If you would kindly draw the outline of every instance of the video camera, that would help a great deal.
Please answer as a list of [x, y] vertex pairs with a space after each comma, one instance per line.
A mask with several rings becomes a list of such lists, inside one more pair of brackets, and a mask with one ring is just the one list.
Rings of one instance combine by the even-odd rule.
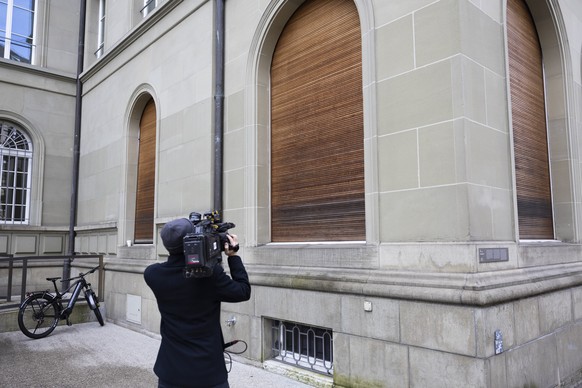
[[[226, 242], [230, 245], [227, 235], [228, 229], [234, 228], [235, 224], [226, 222], [222, 223], [218, 211], [204, 213], [203, 217], [200, 213], [194, 212], [190, 213], [189, 220], [192, 224], [194, 228], [193, 232], [186, 235], [183, 239], [185, 261], [184, 276], [187, 278], [193, 277], [197, 278], [208, 277], [212, 275], [214, 266], [222, 260], [221, 252], [224, 251], [224, 246]], [[238, 251], [238, 245], [229, 249]]]

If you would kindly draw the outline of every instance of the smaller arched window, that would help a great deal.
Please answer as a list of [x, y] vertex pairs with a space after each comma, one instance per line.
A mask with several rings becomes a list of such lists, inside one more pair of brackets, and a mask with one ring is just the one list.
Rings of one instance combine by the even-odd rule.
[[29, 220], [29, 211], [31, 178], [32, 144], [26, 133], [13, 123], [0, 120], [0, 157], [2, 161], [0, 171], [0, 223], [7, 224], [26, 224]]

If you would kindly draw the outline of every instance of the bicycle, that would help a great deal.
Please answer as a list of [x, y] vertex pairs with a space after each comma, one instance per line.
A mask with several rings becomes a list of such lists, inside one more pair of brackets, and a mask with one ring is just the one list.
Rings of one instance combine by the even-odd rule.
[[[93, 273], [100, 267], [98, 266], [85, 273], [79, 273], [79, 276], [59, 281], [64, 282], [79, 279], [62, 292], [58, 292], [56, 281], [62, 278], [58, 277], [45, 278], [49, 281], [52, 281], [55, 291], [55, 296], [49, 290], [43, 291], [36, 291], [27, 293], [26, 298], [19, 307], [18, 320], [18, 324], [21, 331], [27, 336], [33, 339], [39, 339], [47, 336], [57, 327], [59, 320], [66, 320], [68, 326], [72, 325], [69, 318], [80, 294], [84, 289], [84, 295], [88, 305], [95, 315], [100, 325], [103, 326], [104, 322], [102, 315], [99, 309], [99, 301], [90, 284], [86, 281], [85, 276]], [[71, 296], [66, 307], [63, 306], [64, 296], [73, 288]]]

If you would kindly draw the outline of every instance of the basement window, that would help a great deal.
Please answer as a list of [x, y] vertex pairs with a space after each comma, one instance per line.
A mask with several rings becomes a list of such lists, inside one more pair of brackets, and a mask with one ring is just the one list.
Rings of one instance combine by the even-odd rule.
[[272, 320], [272, 338], [271, 355], [273, 359], [283, 363], [310, 370], [325, 375], [333, 375], [333, 333], [331, 329], [321, 328], [292, 322], [276, 320]]

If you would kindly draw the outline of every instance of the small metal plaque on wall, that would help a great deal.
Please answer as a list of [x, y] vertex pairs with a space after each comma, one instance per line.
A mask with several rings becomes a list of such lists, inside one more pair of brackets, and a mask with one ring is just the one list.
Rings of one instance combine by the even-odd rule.
[[479, 248], [479, 262], [481, 263], [498, 262], [509, 261], [508, 252], [508, 248]]

